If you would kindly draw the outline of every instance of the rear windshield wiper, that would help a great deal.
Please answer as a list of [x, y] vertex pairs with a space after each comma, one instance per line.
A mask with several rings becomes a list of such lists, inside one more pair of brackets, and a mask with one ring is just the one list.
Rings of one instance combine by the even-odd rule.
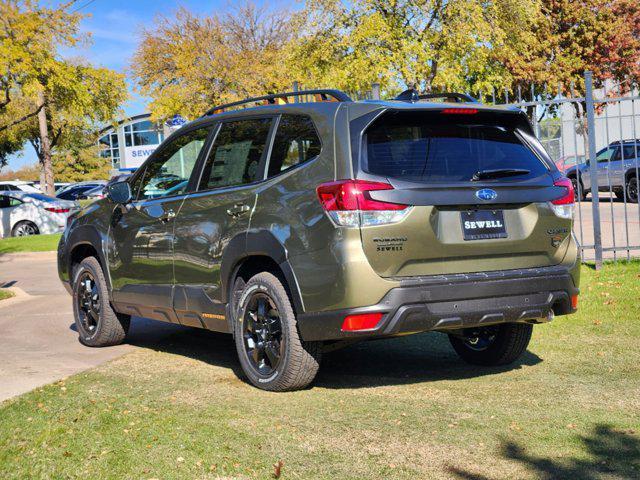
[[499, 178], [529, 174], [531, 170], [523, 169], [494, 169], [490, 170], [481, 170], [477, 172], [472, 176], [471, 181], [476, 181], [488, 179], [492, 179]]

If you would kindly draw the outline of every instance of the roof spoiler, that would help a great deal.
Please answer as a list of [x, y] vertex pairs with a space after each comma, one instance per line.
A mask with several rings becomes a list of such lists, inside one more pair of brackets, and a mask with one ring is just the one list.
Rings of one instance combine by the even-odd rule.
[[421, 94], [415, 89], [411, 88], [404, 91], [395, 98], [395, 100], [413, 103], [423, 100], [444, 99], [444, 102], [449, 103], [479, 103], [478, 100], [469, 95], [455, 92], [435, 93]]

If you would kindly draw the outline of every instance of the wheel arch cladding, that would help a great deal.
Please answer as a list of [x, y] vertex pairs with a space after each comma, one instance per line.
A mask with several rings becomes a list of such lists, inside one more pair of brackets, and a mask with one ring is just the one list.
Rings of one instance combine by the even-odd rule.
[[102, 242], [100, 234], [94, 227], [88, 225], [84, 225], [75, 229], [70, 235], [67, 244], [67, 262], [70, 281], [72, 276], [74, 265], [78, 264], [85, 258], [92, 256], [96, 258], [102, 269], [108, 288], [111, 289], [110, 277], [106, 268], [106, 264], [102, 247]]
[[296, 312], [304, 312], [304, 307], [295, 275], [289, 262], [286, 249], [270, 231], [255, 231], [239, 235], [230, 241], [223, 255], [221, 269], [221, 300], [225, 303], [229, 301], [231, 289], [235, 280], [239, 276], [248, 277], [263, 271], [270, 271], [280, 277], [292, 300]]

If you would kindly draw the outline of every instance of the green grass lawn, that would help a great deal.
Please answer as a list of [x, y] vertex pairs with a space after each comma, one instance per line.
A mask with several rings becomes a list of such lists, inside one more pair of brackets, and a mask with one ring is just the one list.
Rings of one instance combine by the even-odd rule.
[[36, 235], [24, 237], [13, 237], [0, 239], [0, 254], [22, 252], [56, 251], [61, 234], [52, 234], [50, 235]]
[[231, 340], [227, 336], [180, 328], [166, 341], [139, 343], [140, 349], [99, 368], [34, 391], [0, 405], [0, 478], [224, 479], [272, 478], [276, 462], [282, 461], [281, 479], [439, 478], [472, 479], [560, 478], [565, 479], [640, 479], [640, 262], [610, 266], [599, 272], [584, 267], [580, 313], [535, 328], [530, 348], [520, 362], [507, 368], [473, 368], [459, 361], [443, 335], [429, 334], [365, 343], [326, 355], [315, 386], [305, 391], [282, 394], [260, 392], [237, 378], [238, 365]]
[[14, 296], [14, 293], [8, 290], [0, 288], [0, 301], [6, 299], [10, 298]]

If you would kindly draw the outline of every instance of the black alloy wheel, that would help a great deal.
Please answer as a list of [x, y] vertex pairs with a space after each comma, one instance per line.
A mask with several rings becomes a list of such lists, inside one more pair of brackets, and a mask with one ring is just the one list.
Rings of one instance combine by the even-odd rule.
[[277, 369], [283, 356], [284, 341], [282, 333], [282, 325], [278, 309], [274, 301], [265, 292], [256, 292], [249, 299], [244, 313], [243, 332], [243, 338], [247, 359], [256, 372], [264, 376], [269, 376]]
[[627, 198], [630, 203], [638, 203], [638, 181], [636, 177], [631, 177], [627, 183]]
[[77, 308], [79, 319], [79, 325], [86, 337], [93, 337], [97, 330], [100, 319], [100, 292], [94, 277], [89, 271], [83, 271], [78, 281]]

